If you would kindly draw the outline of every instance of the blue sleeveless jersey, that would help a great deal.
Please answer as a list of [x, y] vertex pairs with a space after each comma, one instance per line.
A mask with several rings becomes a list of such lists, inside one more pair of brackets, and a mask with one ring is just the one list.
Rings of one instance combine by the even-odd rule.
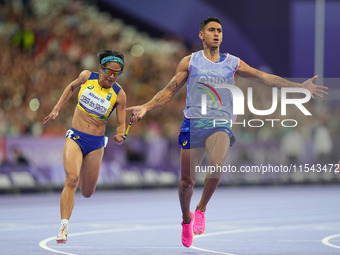
[[222, 60], [224, 55], [225, 56], [224, 60], [215, 63], [206, 58], [202, 50], [192, 54], [189, 66], [189, 75], [186, 86], [186, 91], [187, 95], [186, 100], [186, 107], [184, 111], [185, 118], [225, 119], [236, 121], [236, 116], [233, 115], [233, 99], [232, 94], [226, 86], [235, 86], [234, 76], [240, 62], [239, 58], [236, 57], [229, 54], [221, 54]]

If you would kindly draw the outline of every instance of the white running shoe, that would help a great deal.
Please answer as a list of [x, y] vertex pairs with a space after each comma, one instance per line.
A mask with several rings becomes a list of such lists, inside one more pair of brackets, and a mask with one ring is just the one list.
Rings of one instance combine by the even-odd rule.
[[61, 243], [66, 243], [67, 239], [68, 231], [68, 226], [67, 224], [63, 224], [60, 228], [59, 232], [57, 236], [56, 240], [58, 244]]

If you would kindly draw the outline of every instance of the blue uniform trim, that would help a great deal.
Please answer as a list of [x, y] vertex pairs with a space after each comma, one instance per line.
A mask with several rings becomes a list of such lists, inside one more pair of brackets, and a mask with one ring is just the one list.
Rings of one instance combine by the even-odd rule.
[[111, 116], [112, 112], [116, 109], [116, 104], [115, 104], [112, 109], [107, 118], [107, 119]]
[[226, 54], [224, 54], [220, 53], [220, 60], [215, 63], [218, 63], [223, 62], [226, 58]]
[[[121, 87], [116, 83], [115, 83], [112, 88], [113, 88], [113, 89], [117, 96], [118, 96], [118, 94], [121, 89]], [[116, 103], [112, 108], [112, 109], [107, 118], [109, 118], [112, 113], [116, 108]]]
[[99, 77], [99, 73], [92, 72], [89, 78], [89, 80], [98, 79]]
[[116, 83], [115, 83], [112, 88], [113, 88], [113, 89], [117, 95], [118, 95], [118, 94], [121, 89], [121, 87]]
[[66, 138], [70, 138], [71, 139], [77, 143], [81, 149], [84, 157], [90, 152], [96, 150], [105, 146], [105, 136], [96, 136], [87, 134], [79, 131], [75, 129], [72, 128], [66, 132]]

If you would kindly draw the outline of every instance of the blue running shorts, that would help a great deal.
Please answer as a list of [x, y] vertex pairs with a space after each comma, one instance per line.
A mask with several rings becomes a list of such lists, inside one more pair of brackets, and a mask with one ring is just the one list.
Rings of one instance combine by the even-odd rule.
[[180, 134], [178, 140], [179, 145], [184, 149], [192, 149], [201, 147], [205, 148], [205, 142], [208, 137], [217, 132], [223, 132], [227, 133], [230, 139], [230, 146], [232, 146], [236, 140], [236, 139], [232, 132], [230, 125], [229, 123], [215, 125], [215, 127], [212, 119], [192, 119], [184, 118], [183, 125], [182, 123]]
[[106, 146], [108, 139], [104, 135], [102, 136], [96, 136], [87, 134], [79, 131], [75, 129], [71, 128], [66, 133], [66, 138], [69, 138], [73, 140], [78, 144], [82, 151], [84, 157], [90, 152], [100, 148]]

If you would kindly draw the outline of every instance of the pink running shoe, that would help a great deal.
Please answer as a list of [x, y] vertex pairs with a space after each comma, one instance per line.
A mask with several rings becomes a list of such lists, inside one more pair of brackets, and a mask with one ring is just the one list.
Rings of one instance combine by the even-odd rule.
[[185, 225], [182, 220], [181, 226], [182, 224], [182, 244], [186, 247], [190, 247], [192, 245], [193, 239], [192, 223], [194, 220], [194, 214], [193, 212], [189, 212], [191, 213], [191, 219], [190, 223], [186, 224]]
[[205, 212], [199, 211], [201, 210], [196, 210], [195, 213], [195, 220], [193, 226], [193, 230], [195, 234], [199, 235], [204, 233], [205, 231]]
[[66, 243], [67, 239], [68, 232], [68, 228], [67, 224], [63, 224], [60, 228], [56, 240], [58, 244], [62, 243]]

